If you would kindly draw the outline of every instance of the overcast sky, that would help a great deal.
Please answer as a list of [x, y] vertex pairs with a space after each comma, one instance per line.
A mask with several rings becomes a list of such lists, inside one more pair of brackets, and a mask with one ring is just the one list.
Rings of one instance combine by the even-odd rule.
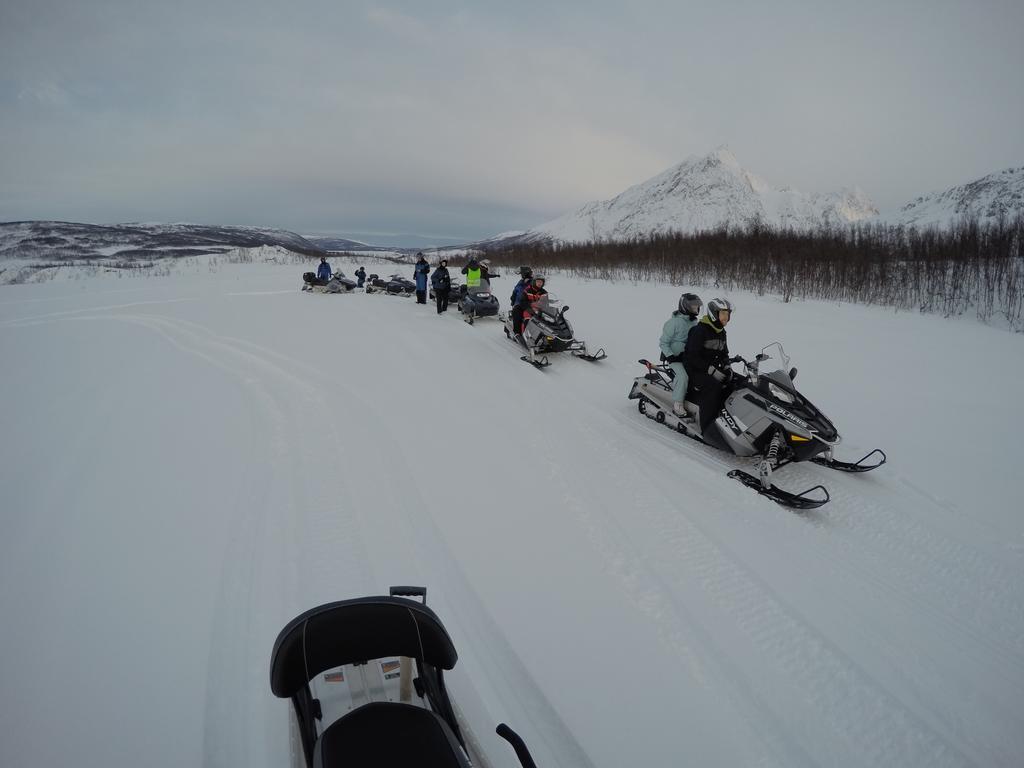
[[882, 208], [1024, 162], [1024, 1], [864, 0], [857, 2], [551, 2], [296, 0], [290, 2], [191, 0], [0, 0], [0, 220], [53, 219], [93, 222], [166, 221], [273, 226], [306, 233], [407, 233], [470, 240], [541, 223], [591, 200], [607, 198], [687, 158], [726, 143], [743, 166], [774, 185], [819, 192], [857, 184]]

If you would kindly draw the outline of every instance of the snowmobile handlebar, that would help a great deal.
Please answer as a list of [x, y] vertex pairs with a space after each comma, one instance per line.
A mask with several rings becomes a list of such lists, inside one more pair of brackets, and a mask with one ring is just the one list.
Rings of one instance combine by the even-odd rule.
[[536, 764], [533, 759], [523, 739], [507, 725], [501, 722], [496, 728], [496, 733], [511, 744], [523, 768], [537, 768]]

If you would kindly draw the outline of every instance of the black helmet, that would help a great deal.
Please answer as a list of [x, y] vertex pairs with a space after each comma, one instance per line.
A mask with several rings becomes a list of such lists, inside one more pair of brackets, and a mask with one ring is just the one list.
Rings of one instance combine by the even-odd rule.
[[708, 302], [707, 307], [707, 315], [713, 323], [719, 324], [719, 312], [726, 311], [731, 314], [734, 310], [732, 303], [726, 299], [716, 298]]
[[691, 316], [697, 316], [700, 312], [702, 305], [702, 300], [696, 294], [690, 293], [683, 293], [680, 298], [678, 304], [679, 311], [684, 314]]
[[519, 269], [519, 273], [522, 278], [527, 278], [532, 277], [533, 273], [532, 268], [528, 266], [521, 266]]

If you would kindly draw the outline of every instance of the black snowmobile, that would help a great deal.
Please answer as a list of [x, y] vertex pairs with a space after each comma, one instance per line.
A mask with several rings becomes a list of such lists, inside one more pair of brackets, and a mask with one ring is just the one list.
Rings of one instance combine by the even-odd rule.
[[[673, 412], [672, 391], [673, 372], [669, 366], [640, 360], [648, 372], [635, 379], [628, 397], [637, 400], [640, 413], [696, 440], [741, 457], [761, 456], [757, 477], [738, 469], [727, 472], [729, 476], [784, 506], [802, 509], [818, 508], [829, 501], [829, 493], [819, 484], [795, 495], [774, 485], [773, 472], [790, 463], [808, 461], [843, 472], [866, 472], [885, 464], [887, 455], [877, 448], [853, 464], [834, 459], [833, 449], [842, 441], [835, 427], [826, 416], [797, 391], [793, 382], [797, 373], [796, 368], [789, 368], [789, 359], [779, 342], [763, 348], [751, 363], [736, 355], [729, 363], [743, 363], [744, 375], [732, 375], [726, 386], [724, 404], [715, 421], [710, 424], [706, 434], [701, 434], [698, 407], [689, 400], [692, 393], [688, 391], [684, 417]], [[759, 373], [759, 366], [772, 358], [766, 350], [775, 350], [782, 367], [769, 373]]]
[[394, 274], [387, 278], [382, 278], [375, 274], [369, 274], [365, 286], [365, 293], [374, 293], [378, 292], [390, 295], [404, 296], [410, 296], [414, 294], [416, 289], [414, 282], [407, 279], [398, 274]]
[[351, 278], [346, 277], [343, 272], [334, 272], [332, 277], [326, 283], [322, 283], [313, 272], [307, 272], [303, 274], [303, 291], [327, 293], [349, 293], [356, 289], [357, 281]]
[[502, 317], [506, 338], [526, 348], [526, 354], [520, 358], [538, 368], [543, 368], [550, 365], [547, 354], [569, 351], [573, 356], [592, 362], [605, 359], [607, 355], [602, 348], [593, 353], [588, 352], [585, 341], [575, 339], [571, 324], [565, 316], [569, 309], [568, 305], [561, 305], [556, 297], [550, 294], [545, 294], [540, 301], [533, 305], [529, 319], [523, 323], [522, 341], [515, 338], [511, 312]]
[[[446, 688], [442, 672], [453, 669], [458, 657], [449, 635], [436, 614], [425, 605], [425, 587], [391, 587], [390, 595], [358, 598], [321, 605], [296, 617], [281, 631], [273, 647], [270, 669], [271, 690], [276, 696], [292, 700], [302, 753], [301, 763], [310, 768], [340, 768], [344, 766], [467, 768], [488, 764], [477, 743], [461, 720]], [[537, 768], [521, 738], [503, 724], [495, 730], [513, 746], [524, 768]], [[293, 764], [301, 764], [297, 755], [293, 755]]]
[[[451, 283], [449, 291], [449, 302], [456, 302], [465, 288], [465, 286], [453, 283]], [[432, 284], [428, 286], [428, 296], [431, 301], [436, 301], [436, 295]]]
[[[477, 318], [497, 316], [499, 312], [499, 300], [490, 290], [489, 280], [481, 280], [480, 286], [471, 289], [466, 285], [461, 285], [453, 295], [458, 297], [457, 307], [463, 318], [468, 324], [473, 325]], [[500, 276], [492, 273], [491, 278]]]

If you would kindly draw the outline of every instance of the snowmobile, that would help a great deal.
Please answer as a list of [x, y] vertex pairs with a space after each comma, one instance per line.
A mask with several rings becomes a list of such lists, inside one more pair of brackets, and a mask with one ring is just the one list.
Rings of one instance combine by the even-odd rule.
[[[730, 359], [730, 364], [743, 363], [744, 375], [733, 374], [726, 383], [724, 405], [704, 435], [700, 430], [699, 407], [688, 399], [684, 403], [685, 417], [674, 414], [672, 399], [672, 381], [674, 374], [669, 365], [640, 360], [648, 372], [634, 380], [628, 398], [637, 400], [640, 413], [698, 441], [740, 457], [760, 457], [757, 477], [736, 468], [726, 474], [766, 497], [784, 506], [800, 509], [815, 509], [830, 501], [828, 491], [819, 484], [799, 493], [791, 493], [774, 484], [773, 473], [787, 464], [808, 461], [839, 471], [860, 473], [875, 469], [886, 462], [886, 454], [878, 448], [852, 463], [837, 460], [832, 453], [842, 439], [831, 421], [794, 387], [797, 368], [789, 368], [789, 358], [778, 341], [761, 350], [752, 362], [737, 356]], [[771, 358], [781, 362], [781, 369], [766, 373], [760, 373], [760, 365]], [[774, 349], [776, 359], [766, 353]]]
[[410, 296], [416, 292], [415, 283], [405, 278], [398, 274], [394, 274], [386, 279], [381, 278], [375, 274], [369, 274], [365, 286], [365, 292], [370, 293], [381, 292], [389, 295]]
[[303, 283], [302, 290], [310, 292], [331, 293], [351, 293], [356, 287], [357, 281], [351, 278], [346, 277], [343, 272], [334, 272], [334, 276], [324, 284], [321, 285], [314, 272], [307, 272], [303, 274]]
[[463, 319], [472, 326], [477, 318], [497, 316], [499, 312], [499, 300], [490, 290], [489, 280], [481, 280], [481, 286], [471, 289], [465, 285], [458, 286], [458, 293], [452, 294], [458, 296], [457, 309], [464, 315]]
[[[452, 283], [449, 290], [449, 301], [457, 301], [461, 294], [465, 289], [464, 285]], [[436, 295], [432, 284], [428, 288], [428, 296], [431, 301], [436, 301]]]
[[576, 339], [571, 325], [565, 316], [569, 309], [568, 305], [562, 305], [553, 294], [545, 294], [540, 301], [532, 305], [529, 319], [524, 322], [521, 340], [515, 337], [511, 313], [502, 316], [505, 335], [511, 341], [525, 347], [527, 353], [520, 358], [541, 370], [550, 364], [547, 354], [569, 351], [573, 356], [592, 362], [605, 359], [607, 356], [603, 348], [594, 353], [588, 352], [585, 341]]
[[[328, 603], [302, 613], [286, 625], [277, 638], [271, 655], [270, 684], [274, 696], [292, 699], [301, 755], [293, 753], [293, 764], [314, 768], [373, 765], [379, 768], [403, 768], [414, 765], [461, 768], [487, 764], [486, 756], [462, 719], [445, 686], [444, 671], [453, 669], [458, 657], [450, 637], [437, 615], [426, 604], [425, 587], [391, 587], [388, 596], [373, 596]], [[523, 768], [536, 768], [523, 740], [503, 723], [495, 730], [515, 748]]]

